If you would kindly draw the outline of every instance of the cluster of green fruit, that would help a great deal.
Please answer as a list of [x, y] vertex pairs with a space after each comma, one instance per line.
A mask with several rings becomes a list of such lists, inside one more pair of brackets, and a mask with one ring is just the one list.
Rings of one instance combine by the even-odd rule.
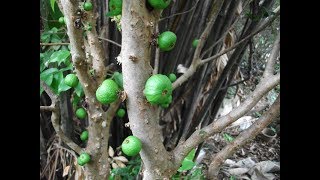
[[170, 74], [169, 77], [165, 75], [159, 74], [155, 74], [157, 75], [153, 75], [146, 81], [145, 88], [143, 92], [146, 97], [146, 98], [152, 105], [157, 104], [164, 108], [167, 108], [172, 101], [172, 82], [176, 81], [176, 77], [174, 74]]

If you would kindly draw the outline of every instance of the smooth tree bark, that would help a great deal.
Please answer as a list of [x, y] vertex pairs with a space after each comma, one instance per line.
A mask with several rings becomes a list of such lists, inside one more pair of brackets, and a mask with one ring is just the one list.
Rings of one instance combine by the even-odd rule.
[[[111, 64], [110, 57], [115, 56], [115, 51], [105, 50], [106, 42], [121, 48], [121, 52], [118, 58], [122, 69], [125, 100], [129, 121], [129, 126], [133, 135], [139, 138], [143, 144], [140, 154], [143, 164], [142, 174], [144, 180], [163, 179], [170, 179], [177, 171], [186, 155], [194, 148], [211, 136], [222, 131], [229, 125], [246, 114], [258, 103], [261, 98], [280, 82], [280, 74], [274, 75], [273, 68], [275, 60], [279, 56], [280, 46], [279, 35], [266, 65], [265, 72], [260, 82], [246, 100], [228, 114], [215, 120], [204, 127], [194, 131], [189, 127], [194, 127], [193, 120], [198, 107], [191, 103], [200, 103], [203, 89], [212, 71], [212, 62], [226, 53], [231, 54], [231, 60], [221, 76], [219, 81], [215, 83], [214, 97], [229, 77], [227, 85], [231, 83], [236, 71], [239, 60], [242, 56], [250, 39], [268, 26], [279, 16], [280, 9], [268, 20], [248, 23], [244, 28], [244, 35], [239, 38], [233, 46], [221, 50], [227, 32], [233, 28], [235, 18], [239, 18], [237, 14], [237, 9], [242, 1], [207, 0], [191, 2], [178, 2], [172, 3], [172, 12], [187, 8], [187, 11], [160, 18], [162, 11], [148, 8], [145, 0], [123, 0], [121, 24], [121, 45], [110, 39], [108, 35], [104, 35], [108, 30], [98, 24], [96, 29], [97, 14], [95, 10], [107, 8], [94, 7], [94, 11], [87, 12], [87, 18], [84, 24], [89, 23], [92, 27], [91, 32], [75, 26], [75, 21], [79, 18], [78, 9], [81, 1], [75, 0], [59, 0], [58, 4], [66, 19], [67, 33], [70, 41], [72, 61], [75, 72], [84, 91], [89, 123], [88, 127], [89, 137], [86, 147], [82, 149], [61, 131], [60, 116], [61, 108], [59, 99], [43, 81], [42, 86], [53, 102], [50, 106], [40, 106], [40, 110], [52, 112], [51, 121], [55, 130], [64, 143], [79, 155], [83, 152], [90, 153], [91, 161], [83, 167], [87, 179], [100, 180], [107, 179], [110, 171], [108, 148], [109, 134], [111, 122], [123, 99], [119, 99], [110, 105], [105, 112], [102, 106], [95, 98], [95, 91], [106, 77], [108, 69], [107, 65]], [[143, 94], [143, 89], [148, 78], [153, 74], [169, 72], [177, 65], [181, 58], [187, 56], [182, 50], [173, 53], [169, 52], [160, 52], [158, 48], [153, 48], [151, 42], [155, 34], [164, 26], [158, 23], [165, 23], [165, 28], [171, 30], [178, 29], [184, 36], [188, 36], [184, 28], [189, 25], [196, 26], [198, 20], [186, 19], [193, 16], [197, 17], [204, 26], [201, 31], [197, 29], [191, 29], [190, 32], [197, 32], [200, 40], [192, 55], [186, 60], [190, 65], [183, 74], [173, 84], [173, 88], [179, 92], [184, 92], [179, 99], [174, 99], [172, 106], [180, 105], [180, 100], [186, 97], [187, 93], [193, 92], [194, 77], [200, 77], [201, 81], [197, 83], [192, 101], [188, 102], [187, 109], [191, 111], [179, 122], [187, 124], [179, 131], [182, 136], [177, 146], [171, 152], [166, 148], [162, 138], [162, 130], [159, 125], [160, 113], [163, 109], [158, 106], [149, 104]], [[214, 158], [210, 167], [214, 171], [209, 175], [214, 178], [219, 169], [223, 158], [227, 157], [248, 139], [253, 137], [279, 112], [274, 107], [279, 105], [280, 101], [278, 100], [261, 119], [262, 124], [255, 124], [237, 138], [234, 143], [229, 146]], [[174, 55], [180, 58], [164, 63], [171, 66], [164, 72], [162, 58]], [[191, 36], [184, 40], [177, 33], [178, 40], [185, 44], [176, 44], [180, 48], [186, 50], [185, 43], [191, 40]], [[261, 6], [269, 7], [272, 1], [266, 0]], [[99, 4], [96, 0], [92, 2], [95, 6]], [[201, 7], [208, 7], [201, 13]], [[100, 17], [100, 23], [106, 19]], [[102, 33], [102, 37], [98, 36], [100, 31]], [[173, 7], [179, 3], [180, 7]], [[252, 3], [257, 5], [257, 0]], [[207, 21], [203, 20], [208, 16]], [[93, 75], [89, 72], [93, 70]], [[185, 91], [182, 87], [186, 87]]]

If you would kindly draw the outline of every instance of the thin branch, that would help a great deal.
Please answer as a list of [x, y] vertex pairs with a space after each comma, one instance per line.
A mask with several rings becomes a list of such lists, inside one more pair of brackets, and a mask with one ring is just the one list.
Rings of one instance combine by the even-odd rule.
[[40, 110], [45, 111], [53, 111], [54, 109], [54, 107], [52, 106], [40, 106]]
[[[160, 50], [156, 45], [155, 57], [154, 66], [153, 72], [154, 76], [156, 74], [158, 74], [159, 64], [160, 54]], [[158, 22], [155, 26], [155, 34], [158, 34], [159, 32], [159, 27]]]
[[262, 76], [266, 76], [271, 75], [274, 73], [274, 65], [278, 55], [280, 51], [280, 33], [278, 33], [278, 34], [275, 41], [273, 45], [273, 48], [270, 55], [265, 68], [264, 75]]
[[97, 38], [108, 42], [117, 46], [121, 48], [121, 45], [116, 42], [109, 39], [104, 38], [100, 37]]
[[280, 15], [280, 11], [278, 11], [276, 15], [271, 19], [268, 21], [257, 30], [251, 34], [247, 36], [232, 46], [233, 47], [228, 48], [213, 56], [202, 60], [200, 64], [201, 65], [202, 65], [208, 62], [216, 59], [222, 55], [234, 49], [245, 41], [249, 39], [255, 35], [257, 34], [268, 26]]
[[173, 14], [169, 16], [159, 19], [158, 23], [159, 22], [163, 20], [171, 18], [175, 16], [185, 14], [190, 12], [194, 9], [195, 9], [199, 1], [200, 0], [197, 0], [195, 4], [194, 3], [193, 7], [186, 11], [178, 13]]
[[211, 17], [209, 21], [207, 24], [205, 29], [201, 35], [197, 46], [194, 54], [192, 62], [188, 70], [176, 80], [173, 84], [173, 90], [179, 86], [192, 76], [196, 71], [201, 61], [200, 56], [201, 50], [202, 50], [210, 32], [218, 14], [223, 4], [224, 0], [220, 0], [222, 1], [215, 1], [213, 5], [212, 4]]
[[41, 46], [50, 46], [63, 45], [68, 45], [71, 43], [66, 42], [68, 43], [40, 43]]
[[173, 152], [174, 154], [176, 163], [180, 163], [187, 154], [195, 147], [209, 137], [216, 133], [220, 132], [229, 125], [244, 115], [252, 109], [264, 95], [277, 85], [280, 81], [280, 74], [268, 77], [263, 77], [257, 87], [245, 101], [227, 115], [221, 117], [212, 123], [205, 127], [201, 129], [197, 130], [184, 142], [177, 146]]
[[216, 154], [215, 154], [213, 159], [209, 166], [208, 173], [208, 178], [211, 179], [216, 179], [220, 169], [220, 167], [226, 159], [232, 155], [238, 149], [244, 145], [248, 142], [248, 140], [252, 139], [256, 136], [268, 125], [280, 114], [280, 93], [279, 95], [269, 110], [252, 125], [246, 130], [244, 131], [234, 139], [234, 141], [230, 143], [226, 146], [220, 151]]
[[41, 84], [44, 90], [49, 96], [51, 98], [52, 104], [48, 107], [52, 107], [52, 111], [51, 120], [53, 126], [57, 134], [61, 139], [64, 143], [77, 153], [80, 154], [81, 152], [81, 147], [79, 146], [66, 136], [65, 135], [62, 130], [60, 126], [60, 113], [59, 100], [58, 96], [54, 94], [54, 93], [47, 84], [46, 84], [42, 81], [40, 81]]
[[250, 80], [250, 77], [247, 77], [246, 79], [233, 83], [228, 86], [221, 87], [220, 90], [223, 90], [230, 87], [238, 85], [245, 82], [246, 81]]

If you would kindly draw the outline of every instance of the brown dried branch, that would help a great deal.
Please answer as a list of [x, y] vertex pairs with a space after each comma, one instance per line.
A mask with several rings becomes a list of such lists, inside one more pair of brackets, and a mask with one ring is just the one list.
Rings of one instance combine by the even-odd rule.
[[117, 46], [121, 48], [121, 45], [118, 43], [109, 39], [104, 38], [100, 37], [97, 38], [108, 42]]
[[60, 113], [59, 100], [58, 96], [54, 94], [54, 93], [47, 84], [46, 84], [42, 81], [40, 82], [45, 92], [48, 94], [51, 99], [52, 103], [49, 107], [52, 107], [52, 113], [51, 118], [52, 124], [57, 134], [61, 139], [64, 143], [77, 153], [80, 154], [81, 152], [81, 147], [79, 146], [66, 136], [65, 135], [62, 130], [60, 126]]
[[186, 11], [178, 13], [173, 14], [169, 16], [159, 19], [158, 23], [159, 22], [163, 20], [171, 18], [175, 16], [185, 14], [190, 12], [194, 9], [195, 9], [199, 1], [200, 0], [197, 0], [195, 4], [194, 3], [193, 7]]
[[45, 111], [53, 111], [54, 109], [54, 107], [52, 106], [40, 106], [40, 110]]
[[236, 150], [244, 145], [248, 142], [248, 140], [252, 139], [256, 136], [268, 125], [280, 114], [280, 93], [276, 100], [268, 111], [246, 130], [244, 131], [236, 138], [230, 143], [226, 146], [220, 151], [216, 154], [215, 154], [213, 159], [209, 166], [208, 173], [208, 178], [211, 179], [217, 179], [218, 174], [220, 169], [220, 167], [226, 159], [232, 155]]
[[68, 45], [71, 43], [40, 43], [41, 46], [50, 46], [63, 45]]
[[184, 142], [177, 146], [174, 152], [175, 159], [177, 163], [180, 163], [183, 159], [189, 152], [193, 148], [206, 139], [216, 133], [220, 132], [229, 125], [244, 115], [252, 109], [264, 95], [277, 85], [280, 81], [280, 75], [279, 74], [269, 77], [263, 77], [260, 82], [257, 86], [255, 90], [242, 104], [226, 115], [221, 117], [212, 123], [205, 127], [201, 129], [197, 130]]
[[266, 66], [263, 76], [267, 76], [275, 74], [274, 73], [274, 65], [278, 55], [279, 55], [280, 49], [280, 32], [277, 36], [275, 41], [273, 45], [273, 48], [270, 55], [268, 60]]

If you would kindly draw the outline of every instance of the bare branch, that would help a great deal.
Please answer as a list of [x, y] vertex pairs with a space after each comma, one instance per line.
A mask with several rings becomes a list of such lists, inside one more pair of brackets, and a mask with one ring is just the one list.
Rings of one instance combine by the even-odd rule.
[[233, 47], [228, 48], [213, 56], [202, 60], [200, 64], [201, 65], [202, 65], [208, 62], [216, 59], [222, 55], [232, 50], [241, 44], [245, 41], [251, 38], [255, 35], [262, 31], [264, 29], [268, 26], [280, 15], [280, 11], [278, 11], [276, 15], [264, 24], [257, 30], [251, 34], [247, 36], [232, 46]]
[[109, 39], [104, 38], [100, 37], [97, 38], [108, 42], [117, 46], [121, 48], [121, 45], [116, 42]]
[[[160, 50], [157, 46], [156, 49], [155, 54], [155, 58], [154, 65], [153, 74], [157, 74], [158, 73], [159, 65], [160, 54]], [[159, 27], [158, 22], [155, 26], [155, 33], [158, 34], [159, 32]]]
[[200, 0], [197, 0], [195, 4], [194, 3], [193, 7], [186, 11], [180, 13], [176, 13], [166, 17], [159, 19], [158, 23], [159, 22], [163, 20], [171, 18], [175, 16], [185, 14], [190, 12], [194, 9], [195, 9], [199, 1]]
[[252, 125], [246, 130], [242, 132], [239, 136], [234, 139], [234, 141], [230, 143], [226, 146], [220, 151], [216, 154], [215, 154], [213, 159], [209, 167], [208, 172], [208, 178], [211, 179], [216, 179], [219, 172], [220, 167], [226, 159], [232, 155], [235, 151], [244, 145], [248, 142], [248, 140], [252, 139], [256, 136], [268, 125], [280, 114], [280, 93], [279, 95], [269, 110]]
[[266, 65], [265, 70], [263, 76], [273, 75], [274, 71], [274, 65], [280, 51], [280, 32], [277, 36], [275, 41], [273, 45], [273, 48], [270, 55]]
[[214, 134], [222, 131], [226, 127], [244, 115], [251, 110], [264, 95], [277, 85], [280, 81], [280, 75], [278, 74], [273, 76], [265, 78], [263, 77], [260, 82], [257, 86], [255, 90], [242, 104], [226, 115], [221, 117], [212, 123], [205, 127], [201, 129], [197, 130], [184, 142], [180, 145], [176, 147], [174, 151], [175, 161], [179, 164], [183, 159], [189, 152], [193, 148], [206, 139]]
[[52, 106], [40, 106], [40, 110], [47, 111], [53, 111], [54, 109], [54, 107]]
[[63, 45], [68, 45], [71, 43], [66, 42], [68, 43], [40, 43], [41, 46], [50, 46]]
[[[48, 85], [42, 81], [40, 82], [44, 90], [49, 96], [51, 98], [52, 104], [49, 106], [52, 110], [51, 121], [54, 128], [57, 134], [61, 139], [67, 145], [73, 150], [79, 154], [81, 153], [81, 148], [64, 134], [60, 126], [60, 114], [59, 99], [57, 95], [55, 95]], [[40, 108], [41, 110], [41, 105]]]

